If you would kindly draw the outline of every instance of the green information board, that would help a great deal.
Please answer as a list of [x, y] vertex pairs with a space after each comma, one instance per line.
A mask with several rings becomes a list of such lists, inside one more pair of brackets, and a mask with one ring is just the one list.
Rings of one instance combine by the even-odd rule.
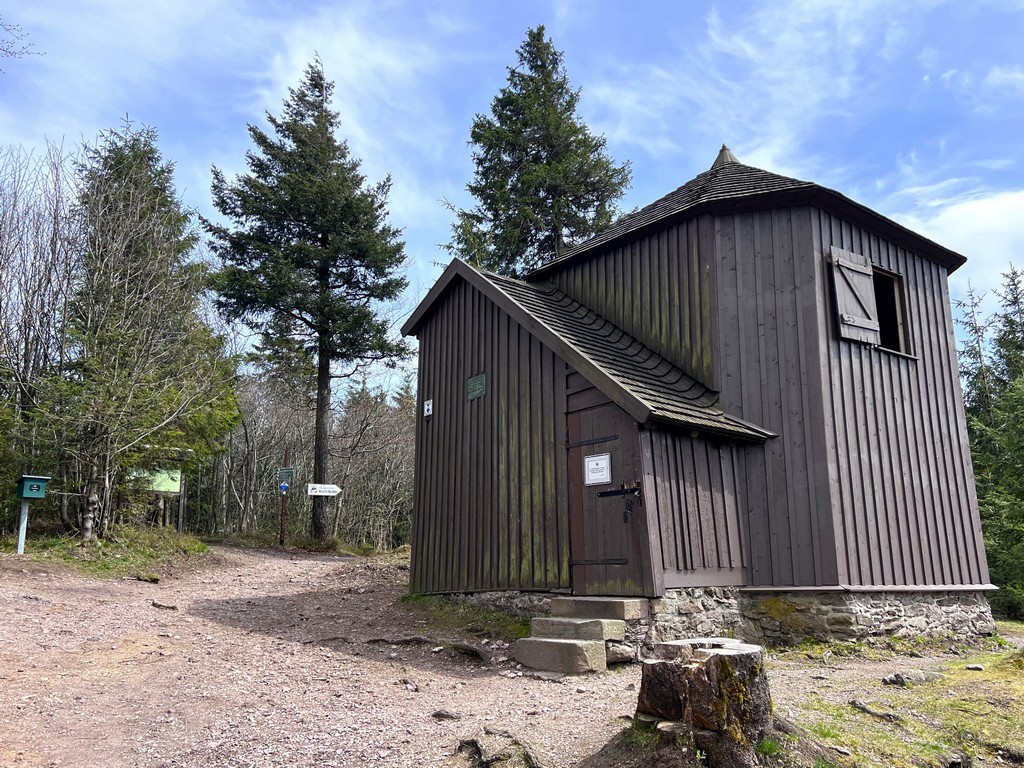
[[471, 377], [467, 381], [467, 400], [471, 401], [483, 396], [486, 392], [485, 374], [481, 373]]
[[164, 493], [180, 493], [181, 487], [181, 469], [173, 469], [171, 470], [158, 470], [142, 473], [140, 476], [142, 487], [147, 490]]

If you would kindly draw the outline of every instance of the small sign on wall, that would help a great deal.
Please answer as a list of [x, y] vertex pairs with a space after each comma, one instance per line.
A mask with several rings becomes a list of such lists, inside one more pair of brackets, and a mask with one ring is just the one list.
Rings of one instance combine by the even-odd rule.
[[424, 417], [430, 417], [433, 413], [433, 399], [429, 399], [424, 401], [423, 409], [423, 413]]
[[610, 454], [605, 453], [584, 457], [585, 486], [608, 484], [612, 482]]
[[484, 372], [470, 377], [467, 381], [467, 401], [472, 401], [486, 395], [486, 382]]

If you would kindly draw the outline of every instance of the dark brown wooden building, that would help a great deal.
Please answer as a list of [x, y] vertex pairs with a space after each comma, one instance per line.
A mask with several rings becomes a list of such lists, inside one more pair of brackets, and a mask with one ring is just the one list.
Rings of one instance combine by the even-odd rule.
[[692, 586], [876, 589], [981, 589], [989, 587], [957, 368], [947, 277], [965, 259], [832, 190], [741, 164], [724, 148], [711, 169], [520, 281], [489, 274], [455, 260], [402, 328], [420, 341], [419, 402], [411, 589], [415, 591], [564, 590], [586, 595], [663, 595], [667, 589]]

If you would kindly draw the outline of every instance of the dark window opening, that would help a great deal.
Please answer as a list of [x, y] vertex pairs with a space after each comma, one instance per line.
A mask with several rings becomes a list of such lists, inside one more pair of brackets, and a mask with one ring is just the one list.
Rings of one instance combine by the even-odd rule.
[[873, 273], [873, 283], [877, 315], [879, 337], [878, 346], [905, 354], [909, 352], [906, 341], [902, 294], [899, 276], [875, 269]]

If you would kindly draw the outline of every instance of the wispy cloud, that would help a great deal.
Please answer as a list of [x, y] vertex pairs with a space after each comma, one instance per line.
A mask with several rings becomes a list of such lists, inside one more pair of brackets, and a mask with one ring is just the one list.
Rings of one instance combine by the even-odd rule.
[[[621, 66], [618, 77], [591, 91], [616, 117], [605, 126], [610, 136], [652, 154], [693, 146], [694, 134], [705, 140], [699, 150], [706, 155], [706, 145], [725, 140], [737, 146], [746, 161], [783, 171], [807, 164], [796, 160], [807, 136], [827, 121], [852, 120], [856, 103], [871, 98], [873, 78], [886, 59], [896, 56], [905, 38], [904, 28], [887, 13], [879, 13], [880, 2], [851, 3], [792, 0], [785, 2], [760, 4], [754, 11], [725, 13], [712, 9], [705, 19], [705, 39], [694, 47], [685, 42], [659, 59], [657, 67], [629, 65]], [[685, 125], [686, 142], [666, 143], [665, 137], [680, 134], [671, 127]]]
[[983, 82], [986, 87], [1003, 91], [1014, 91], [1024, 93], [1024, 68], [1020, 67], [996, 66], [989, 70], [985, 77]]
[[1000, 276], [1013, 263], [1022, 267], [1020, 254], [1024, 253], [1024, 229], [1020, 225], [1020, 215], [1024, 208], [1024, 190], [994, 192], [947, 204], [923, 214], [911, 214], [897, 217], [902, 223], [932, 239], [965, 255], [968, 259], [968, 263], [950, 276], [950, 287], [953, 298], [964, 298], [969, 284], [987, 295], [983, 308], [986, 313], [992, 312], [997, 304], [994, 294], [1000, 283]]

